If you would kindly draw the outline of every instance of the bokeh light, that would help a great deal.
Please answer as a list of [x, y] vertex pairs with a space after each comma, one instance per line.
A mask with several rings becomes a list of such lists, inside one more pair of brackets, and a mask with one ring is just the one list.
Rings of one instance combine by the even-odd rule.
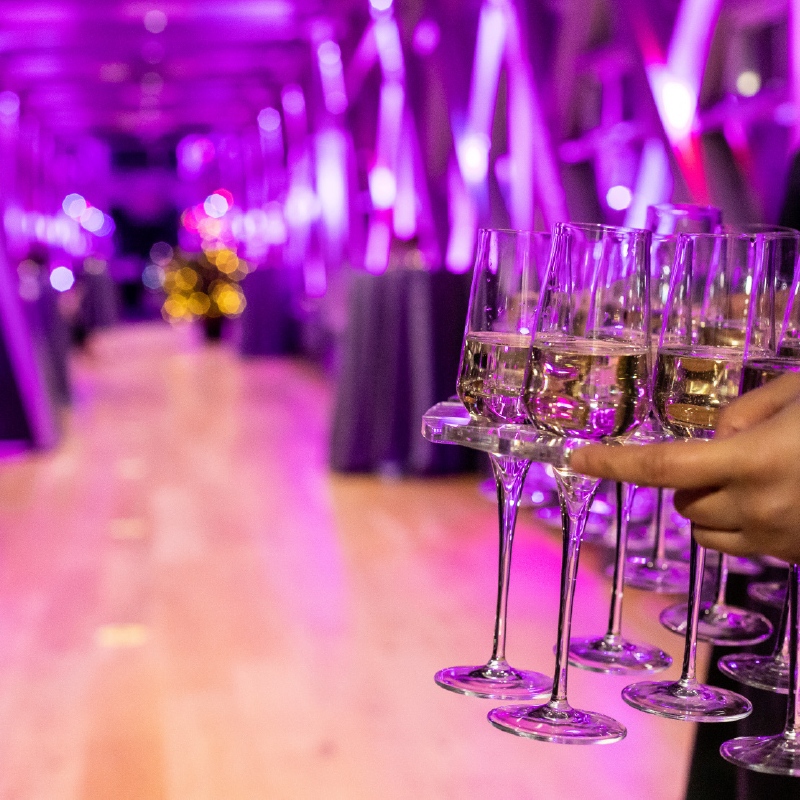
[[154, 9], [146, 12], [143, 19], [144, 27], [151, 33], [157, 34], [162, 32], [165, 30], [167, 23], [167, 15], [161, 10]]
[[50, 274], [50, 283], [53, 288], [60, 292], [64, 292], [72, 288], [75, 282], [75, 275], [69, 267], [61, 265], [54, 268]]
[[633, 199], [631, 189], [623, 185], [617, 185], [610, 187], [606, 195], [606, 201], [609, 207], [614, 210], [625, 210], [630, 206]]
[[751, 97], [756, 95], [761, 89], [762, 82], [760, 74], [752, 70], [745, 70], [738, 75], [736, 82], [736, 88], [738, 93], [745, 97]]

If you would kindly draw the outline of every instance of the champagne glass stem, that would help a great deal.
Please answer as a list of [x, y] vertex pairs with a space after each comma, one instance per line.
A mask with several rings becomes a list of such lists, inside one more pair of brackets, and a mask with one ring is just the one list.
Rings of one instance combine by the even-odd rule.
[[521, 493], [530, 462], [508, 456], [490, 455], [490, 459], [497, 486], [500, 542], [497, 596], [497, 605], [492, 655], [488, 666], [495, 668], [507, 668], [505, 656], [506, 636], [507, 607], [513, 538]]
[[589, 508], [600, 481], [575, 473], [568, 469], [555, 469], [562, 515], [563, 547], [560, 602], [556, 654], [555, 677], [551, 698], [547, 705], [553, 710], [562, 711], [569, 709], [567, 698], [567, 677], [572, 611], [577, 574], [581, 539], [588, 515]]
[[725, 605], [725, 598], [728, 574], [728, 558], [725, 553], [719, 552], [719, 565], [716, 584], [716, 598], [714, 604], [715, 608]]
[[654, 541], [652, 561], [656, 566], [662, 564], [665, 558], [666, 548], [666, 539], [665, 532], [662, 520], [664, 492], [663, 488], [658, 488], [657, 491], [655, 516], [654, 521]]
[[791, 599], [791, 587], [794, 577], [791, 567], [790, 566], [786, 595], [781, 614], [778, 630], [776, 636], [776, 642], [773, 657], [786, 663], [790, 663], [791, 633], [792, 622]]
[[687, 688], [696, 685], [696, 665], [697, 635], [699, 622], [702, 580], [705, 562], [705, 549], [697, 544], [694, 535], [694, 527], [692, 523], [690, 549], [690, 579], [687, 622], [685, 644], [684, 658], [681, 676], [678, 682], [682, 687]]
[[627, 542], [628, 524], [636, 489], [636, 485], [628, 484], [627, 488], [620, 482], [616, 482], [616, 524], [617, 534], [614, 573], [608, 629], [604, 639], [609, 645], [619, 642], [621, 638], [622, 605], [624, 592], [624, 582], [625, 566], [627, 558]]
[[798, 670], [800, 666], [800, 635], [800, 624], [798, 618], [798, 592], [800, 588], [800, 567], [795, 563], [790, 566], [790, 578], [788, 588], [788, 592], [790, 596], [788, 619], [788, 624], [790, 632], [789, 651], [789, 682], [786, 726], [784, 732], [785, 737], [794, 741], [800, 741], [800, 694], [798, 690]]

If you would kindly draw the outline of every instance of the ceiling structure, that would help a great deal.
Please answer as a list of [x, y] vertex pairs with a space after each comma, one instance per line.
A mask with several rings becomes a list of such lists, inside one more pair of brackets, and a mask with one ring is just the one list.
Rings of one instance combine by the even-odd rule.
[[166, 1], [153, 3], [86, 0], [57, 0], [19, 3], [0, 1], [0, 90], [11, 90], [19, 95], [23, 112], [34, 115], [40, 124], [57, 135], [93, 134], [106, 138], [133, 136], [149, 140], [191, 130], [236, 130], [253, 123], [260, 109], [277, 102], [281, 87], [291, 82], [307, 86], [312, 74], [312, 43], [326, 37], [342, 42], [358, 37], [370, 17], [368, 0], [215, 0], [211, 2]]

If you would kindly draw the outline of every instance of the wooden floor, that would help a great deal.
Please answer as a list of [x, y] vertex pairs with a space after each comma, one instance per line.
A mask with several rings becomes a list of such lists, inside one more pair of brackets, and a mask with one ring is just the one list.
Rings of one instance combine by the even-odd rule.
[[[618, 693], [630, 680], [572, 670], [569, 695], [574, 705], [609, 713], [628, 725], [627, 740], [605, 747], [569, 747], [537, 743], [498, 732], [484, 718], [495, 704], [442, 691], [431, 679], [438, 667], [486, 660], [491, 642], [497, 543], [495, 506], [479, 493], [477, 477], [401, 480], [331, 474], [326, 468], [331, 389], [324, 377], [301, 361], [275, 358], [242, 362], [224, 345], [204, 347], [190, 331], [142, 325], [105, 332], [72, 366], [76, 398], [57, 451], [0, 462], [0, 799], [5, 800], [212, 800], [296, 799], [465, 800], [491, 797], [538, 800], [562, 798], [677, 800], [682, 797], [693, 727], [638, 713], [623, 704]], [[510, 603], [508, 656], [513, 663], [552, 672], [561, 544], [526, 511], [519, 520]], [[573, 633], [601, 633], [606, 623], [609, 589], [590, 550], [582, 560]], [[629, 590], [626, 599], [624, 633], [663, 646], [680, 662], [681, 641], [655, 622], [665, 599]]]

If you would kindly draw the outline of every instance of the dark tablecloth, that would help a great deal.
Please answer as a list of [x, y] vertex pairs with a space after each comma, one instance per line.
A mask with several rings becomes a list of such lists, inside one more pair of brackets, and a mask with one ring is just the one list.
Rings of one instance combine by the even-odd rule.
[[464, 448], [429, 443], [420, 434], [422, 414], [434, 403], [454, 394], [470, 286], [470, 276], [438, 271], [397, 270], [378, 275], [361, 272], [352, 274], [348, 302], [348, 326], [342, 346], [331, 434], [330, 465], [337, 471], [379, 471], [403, 474], [430, 474], [473, 470], [480, 456]]

